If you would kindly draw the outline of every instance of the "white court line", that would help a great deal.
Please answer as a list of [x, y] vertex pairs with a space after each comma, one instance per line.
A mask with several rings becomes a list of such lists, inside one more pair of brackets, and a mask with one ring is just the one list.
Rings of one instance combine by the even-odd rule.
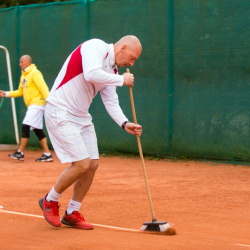
[[[16, 212], [4, 210], [0, 209], [0, 212], [6, 213], [19, 215], [32, 217], [39, 218], [43, 218], [44, 220], [44, 216], [35, 215], [23, 213]], [[139, 232], [139, 230], [131, 229], [117, 227], [104, 225], [99, 224], [95, 224], [91, 223], [92, 225], [100, 227], [115, 229], [126, 231]]]
[[[38, 218], [40, 218], [44, 219], [44, 216], [35, 215], [24, 213], [9, 211], [1, 209], [0, 208], [0, 212], [12, 214], [26, 216]], [[103, 225], [99, 224], [95, 224], [91, 223], [95, 226], [106, 228], [115, 229], [124, 231], [139, 232], [140, 232], [139, 230], [123, 228], [111, 226]], [[244, 247], [250, 247], [250, 245], [244, 244], [235, 244], [233, 245]]]
[[12, 214], [21, 215], [32, 217], [41, 218], [45, 218], [42, 216], [29, 214], [16, 212], [4, 210], [0, 209], [0, 212], [8, 213]]
[[246, 247], [250, 247], [250, 245], [242, 244], [236, 244], [234, 245]]

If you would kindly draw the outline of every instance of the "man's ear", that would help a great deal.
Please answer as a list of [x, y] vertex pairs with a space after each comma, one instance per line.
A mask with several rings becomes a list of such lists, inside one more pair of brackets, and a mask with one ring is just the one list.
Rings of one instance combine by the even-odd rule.
[[121, 53], [122, 53], [126, 50], [127, 46], [126, 45], [122, 45], [121, 49]]

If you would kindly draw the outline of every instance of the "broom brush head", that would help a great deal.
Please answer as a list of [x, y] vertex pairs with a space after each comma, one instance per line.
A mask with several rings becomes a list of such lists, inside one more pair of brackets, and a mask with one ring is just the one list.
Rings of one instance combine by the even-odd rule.
[[175, 229], [170, 226], [166, 221], [158, 221], [155, 219], [153, 219], [152, 222], [147, 222], [143, 223], [143, 226], [138, 230], [142, 232], [154, 233], [168, 235], [176, 235], [176, 233]]

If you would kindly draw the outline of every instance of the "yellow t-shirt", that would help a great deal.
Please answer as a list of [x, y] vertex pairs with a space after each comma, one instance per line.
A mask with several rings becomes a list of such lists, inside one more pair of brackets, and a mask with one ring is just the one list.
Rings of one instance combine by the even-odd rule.
[[18, 90], [13, 91], [9, 91], [8, 94], [9, 97], [18, 97], [23, 96], [24, 100], [25, 103], [27, 107], [31, 105], [44, 105], [46, 104], [46, 100], [49, 94], [49, 90], [48, 87], [45, 82], [42, 73], [36, 68], [35, 64], [31, 64], [26, 72], [22, 70], [22, 73]]

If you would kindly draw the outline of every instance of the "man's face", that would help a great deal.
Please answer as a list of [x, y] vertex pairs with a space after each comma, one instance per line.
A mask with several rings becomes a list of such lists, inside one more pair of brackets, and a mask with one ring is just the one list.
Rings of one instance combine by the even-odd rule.
[[133, 66], [135, 62], [139, 57], [141, 53], [141, 49], [139, 48], [130, 48], [124, 45], [121, 49], [120, 54], [116, 61], [117, 66], [120, 68], [129, 66]]
[[22, 57], [21, 56], [19, 63], [19, 67], [20, 65], [21, 70], [23, 70], [29, 66], [30, 64], [29, 60], [26, 59], [28, 58]]

